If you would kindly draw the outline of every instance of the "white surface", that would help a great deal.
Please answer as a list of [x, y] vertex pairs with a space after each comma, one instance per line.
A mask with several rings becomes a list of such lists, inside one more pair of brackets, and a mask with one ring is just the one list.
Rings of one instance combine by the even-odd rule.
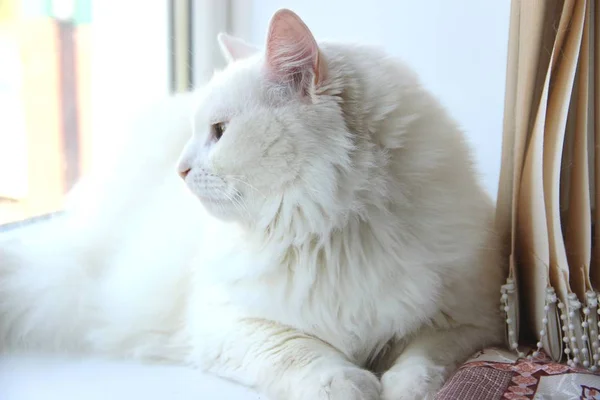
[[176, 400], [230, 399], [241, 400], [265, 400], [267, 399], [244, 387], [184, 367], [149, 365], [143, 365], [132, 363], [91, 360], [72, 360], [56, 358], [32, 357], [0, 357], [0, 399], [5, 400]]
[[284, 7], [292, 9], [302, 17], [318, 39], [330, 39], [368, 43], [382, 46], [391, 53], [405, 60], [418, 71], [425, 85], [438, 95], [464, 129], [476, 152], [477, 160], [486, 189], [495, 197], [499, 178], [506, 61], [508, 38], [510, 0], [483, 1], [479, 0], [430, 0], [426, 1], [408, 0], [252, 0], [252, 33], [248, 39], [257, 44], [264, 44], [269, 19], [276, 9]]

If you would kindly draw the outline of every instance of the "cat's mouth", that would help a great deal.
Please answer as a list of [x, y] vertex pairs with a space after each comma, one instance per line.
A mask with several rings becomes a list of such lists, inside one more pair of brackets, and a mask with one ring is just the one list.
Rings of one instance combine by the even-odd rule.
[[217, 205], [221, 205], [223, 206], [229, 202], [227, 199], [223, 198], [219, 198], [211, 197], [203, 195], [197, 195], [197, 198], [204, 204]]
[[189, 189], [208, 212], [219, 218], [229, 219], [248, 214], [247, 206], [245, 202], [245, 198], [239, 190], [215, 174], [200, 169], [192, 169], [184, 178]]

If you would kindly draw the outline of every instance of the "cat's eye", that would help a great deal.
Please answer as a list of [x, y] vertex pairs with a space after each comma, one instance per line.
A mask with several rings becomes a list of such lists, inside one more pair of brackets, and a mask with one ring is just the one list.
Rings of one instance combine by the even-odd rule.
[[214, 138], [218, 141], [222, 136], [226, 128], [226, 123], [223, 122], [219, 122], [212, 125], [212, 134]]

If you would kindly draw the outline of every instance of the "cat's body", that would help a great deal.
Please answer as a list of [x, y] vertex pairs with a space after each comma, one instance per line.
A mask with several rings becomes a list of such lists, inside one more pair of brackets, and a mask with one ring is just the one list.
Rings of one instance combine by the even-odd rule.
[[[0, 244], [0, 347], [10, 348], [25, 344], [41, 349], [82, 350], [119, 356], [188, 363], [285, 399], [378, 399], [421, 399], [431, 397], [454, 367], [479, 348], [501, 342], [502, 322], [498, 312], [499, 288], [504, 275], [498, 240], [493, 228], [493, 205], [476, 180], [468, 148], [458, 127], [406, 67], [373, 48], [339, 44], [321, 44], [318, 51], [308, 31], [291, 12], [283, 11], [274, 16], [265, 57], [229, 37], [220, 38], [230, 57], [244, 56], [216, 77], [200, 94], [176, 96], [141, 118], [127, 151], [110, 167], [93, 176], [75, 195], [68, 214], [34, 235], [28, 232], [21, 244]], [[179, 163], [181, 176], [206, 207], [202, 207], [174, 172], [174, 164], [193, 130]], [[214, 132], [219, 122], [227, 122], [222, 137]], [[374, 375], [360, 367], [384, 373], [380, 383]]]

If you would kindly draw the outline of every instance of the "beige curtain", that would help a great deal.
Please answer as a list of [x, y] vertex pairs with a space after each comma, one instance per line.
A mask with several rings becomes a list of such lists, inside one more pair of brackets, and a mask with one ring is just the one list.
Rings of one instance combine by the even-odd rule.
[[[595, 0], [512, 0], [511, 10], [501, 174], [498, 195], [497, 223], [500, 230], [505, 234], [510, 265], [509, 277], [502, 289], [503, 310], [506, 316], [508, 345], [523, 356], [534, 356], [542, 349], [554, 359], [595, 369], [599, 366], [598, 295], [600, 288], [600, 212], [600, 158], [600, 8]], [[531, 352], [526, 351], [525, 343], [534, 345]]]

